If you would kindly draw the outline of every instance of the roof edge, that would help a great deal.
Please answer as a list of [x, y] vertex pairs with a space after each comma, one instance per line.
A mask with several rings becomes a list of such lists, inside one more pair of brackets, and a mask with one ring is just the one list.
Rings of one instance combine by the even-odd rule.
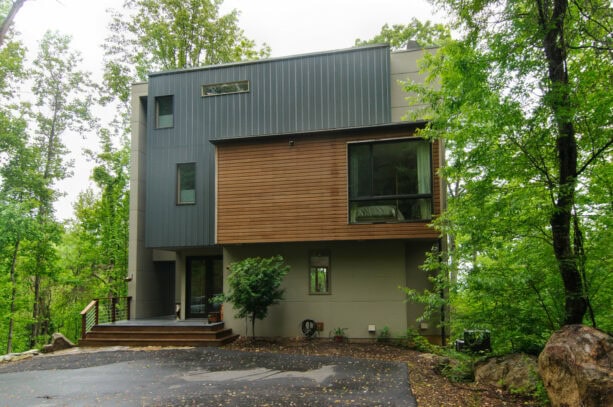
[[414, 128], [425, 127], [429, 120], [415, 120], [417, 121], [405, 122], [398, 122], [388, 123], [366, 126], [339, 128], [314, 130], [291, 133], [277, 133], [261, 134], [249, 136], [238, 137], [223, 139], [212, 139], [208, 141], [214, 145], [223, 144], [248, 140], [252, 140], [272, 138], [277, 138], [287, 136], [297, 136], [319, 134], [341, 134], [349, 132], [363, 132], [381, 129], [391, 129]]
[[238, 66], [266, 63], [296, 59], [308, 58], [328, 55], [337, 54], [357, 52], [369, 49], [382, 48], [390, 49], [389, 44], [375, 44], [365, 46], [353, 47], [333, 50], [312, 52], [300, 54], [270, 58], [244, 61], [242, 61], [197, 67], [170, 70], [154, 72], [148, 74], [148, 77], [160, 76], [173, 74], [194, 72], [206, 70], [221, 69]]

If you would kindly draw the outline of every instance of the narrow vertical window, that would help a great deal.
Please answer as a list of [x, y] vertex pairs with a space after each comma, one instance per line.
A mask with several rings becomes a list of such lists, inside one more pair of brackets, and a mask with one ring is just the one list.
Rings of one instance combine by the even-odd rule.
[[174, 114], [173, 95], [169, 96], [161, 96], [155, 98], [156, 120], [156, 128], [168, 128], [173, 127], [174, 123]]
[[309, 270], [309, 294], [330, 294], [330, 252], [326, 250], [318, 250], [310, 253]]
[[181, 205], [184, 204], [196, 204], [196, 190], [195, 171], [196, 167], [195, 163], [177, 164], [177, 204]]

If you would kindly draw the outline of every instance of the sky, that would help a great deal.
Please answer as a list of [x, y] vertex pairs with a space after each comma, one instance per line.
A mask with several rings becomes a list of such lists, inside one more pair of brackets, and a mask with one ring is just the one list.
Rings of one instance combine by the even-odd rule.
[[[352, 47], [357, 38], [366, 40], [376, 35], [384, 24], [405, 24], [414, 18], [439, 22], [445, 20], [424, 0], [225, 0], [221, 7], [222, 14], [234, 9], [240, 11], [239, 24], [247, 37], [255, 41], [258, 46], [266, 42], [271, 48], [273, 57], [277, 57]], [[124, 0], [28, 0], [16, 16], [15, 25], [33, 58], [39, 41], [47, 30], [56, 30], [63, 34], [72, 36], [72, 48], [80, 51], [83, 57], [82, 69], [92, 72], [94, 80], [101, 80], [102, 54], [101, 45], [108, 33], [107, 28], [110, 19], [107, 10], [121, 8]], [[83, 135], [66, 134], [63, 141], [71, 151], [70, 159], [75, 160], [74, 175], [58, 184], [59, 189], [66, 193], [56, 204], [56, 217], [64, 220], [72, 217], [72, 205], [79, 193], [92, 184], [89, 177], [93, 165], [84, 158], [83, 152], [85, 148], [95, 149], [98, 143], [95, 134]]]

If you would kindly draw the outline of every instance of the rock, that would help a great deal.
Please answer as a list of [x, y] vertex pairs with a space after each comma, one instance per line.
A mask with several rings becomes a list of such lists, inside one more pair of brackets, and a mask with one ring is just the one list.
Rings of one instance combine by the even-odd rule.
[[608, 334], [597, 329], [581, 325], [567, 325], [552, 335], [538, 359], [539, 370], [550, 400], [553, 407], [574, 406], [594, 407], [599, 406], [613, 406], [613, 337]]
[[75, 346], [70, 340], [60, 333], [54, 333], [52, 336], [52, 340], [50, 344], [44, 345], [42, 352], [45, 353], [49, 353], [54, 352], [60, 350], [71, 348]]
[[39, 355], [39, 351], [37, 349], [33, 349], [28, 351], [20, 353], [12, 353], [0, 356], [0, 362], [12, 362], [31, 358], [34, 356]]
[[475, 382], [483, 384], [489, 384], [510, 391], [528, 395], [534, 393], [537, 387], [538, 382], [537, 361], [536, 357], [520, 353], [491, 358], [485, 361], [479, 362], [475, 365]]

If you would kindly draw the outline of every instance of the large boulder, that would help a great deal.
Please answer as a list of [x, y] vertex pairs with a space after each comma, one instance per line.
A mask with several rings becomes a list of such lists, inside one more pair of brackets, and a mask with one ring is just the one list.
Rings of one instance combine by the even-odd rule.
[[552, 335], [538, 359], [539, 371], [553, 407], [575, 406], [592, 407], [600, 406], [604, 407], [613, 405], [613, 337], [597, 329], [581, 325], [567, 325]]
[[70, 340], [60, 333], [53, 333], [51, 343], [43, 346], [42, 353], [51, 353], [60, 350], [71, 348], [75, 346]]
[[536, 357], [520, 353], [490, 358], [475, 365], [475, 382], [493, 385], [506, 390], [522, 394], [532, 394], [536, 390], [538, 382], [537, 363]]

